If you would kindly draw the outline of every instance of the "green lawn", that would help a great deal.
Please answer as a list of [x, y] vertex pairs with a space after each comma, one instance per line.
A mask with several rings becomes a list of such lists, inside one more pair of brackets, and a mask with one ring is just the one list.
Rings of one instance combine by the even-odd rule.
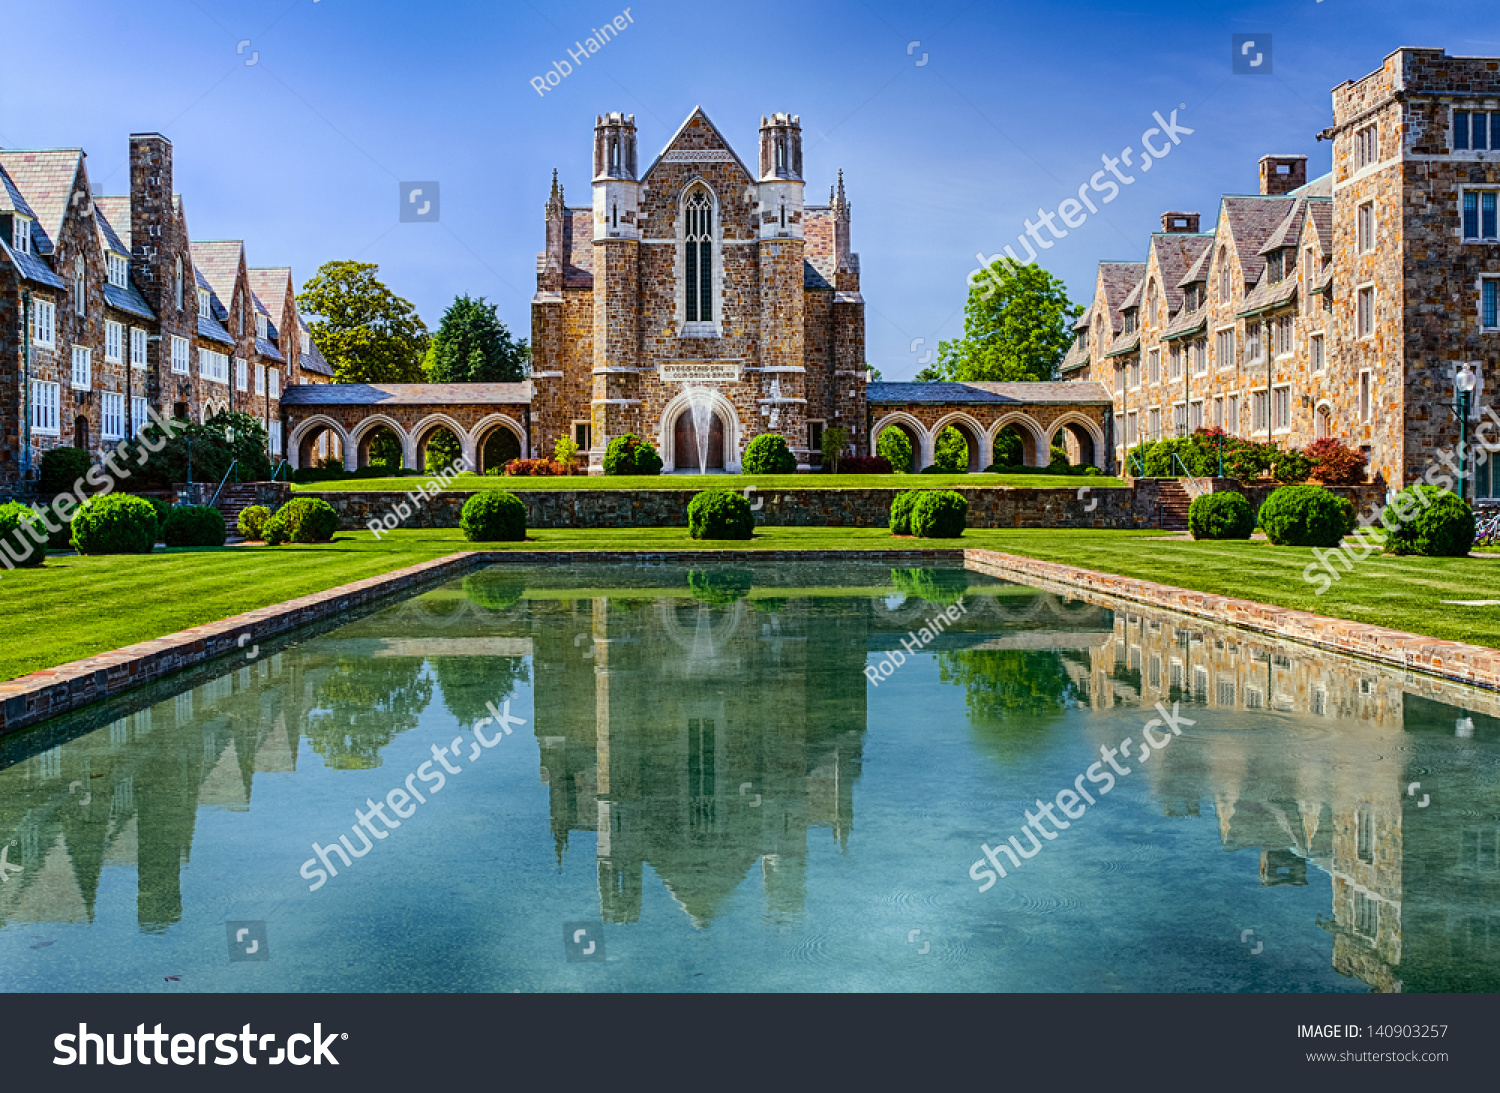
[[[451, 491], [475, 491], [500, 488], [512, 490], [641, 489], [676, 490], [730, 489], [741, 490], [751, 485], [762, 491], [817, 488], [925, 488], [959, 486], [971, 488], [989, 487], [1032, 488], [1124, 487], [1124, 482], [1118, 478], [1057, 475], [954, 474], [911, 475], [863, 475], [819, 473], [781, 476], [705, 475], [526, 477], [506, 477], [465, 474], [452, 478], [446, 488]], [[384, 478], [350, 479], [294, 485], [295, 492], [415, 491], [426, 484], [427, 475]]]
[[[0, 679], [9, 678], [473, 547], [455, 530], [395, 530], [378, 543], [368, 531], [342, 532], [329, 544], [273, 548], [249, 546], [196, 550], [159, 550], [150, 556], [54, 556], [42, 568], [0, 572]], [[921, 545], [982, 547], [1494, 647], [1500, 647], [1500, 609], [1445, 603], [1500, 597], [1487, 590], [1500, 574], [1500, 559], [1369, 558], [1320, 597], [1301, 577], [1312, 551], [1257, 542], [1207, 543], [1159, 539], [1156, 532], [970, 530], [959, 540], [925, 540]], [[683, 528], [606, 531], [539, 530], [517, 548], [530, 550], [872, 548], [919, 545], [879, 529], [760, 528], [751, 542], [698, 543]]]

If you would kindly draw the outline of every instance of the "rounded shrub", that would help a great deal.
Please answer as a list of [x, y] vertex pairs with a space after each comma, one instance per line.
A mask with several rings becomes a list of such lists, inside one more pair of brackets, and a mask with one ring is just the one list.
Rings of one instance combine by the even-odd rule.
[[243, 538], [253, 541], [263, 541], [265, 536], [264, 529], [266, 523], [271, 516], [271, 510], [265, 505], [251, 505], [241, 511], [237, 521], [237, 531]]
[[649, 476], [659, 474], [663, 465], [662, 459], [651, 445], [635, 434], [627, 433], [612, 439], [607, 446], [602, 466], [606, 475], [644, 475]]
[[1289, 485], [1275, 489], [1261, 507], [1257, 520], [1271, 542], [1276, 545], [1334, 547], [1356, 526], [1353, 505], [1322, 487], [1311, 485]]
[[46, 450], [42, 456], [38, 488], [41, 493], [57, 493], [72, 490], [79, 479], [84, 477], [92, 465], [92, 458], [87, 450], [71, 447], [59, 447]]
[[733, 490], [719, 489], [700, 492], [693, 497], [687, 508], [690, 537], [696, 539], [719, 540], [747, 540], [753, 537], [754, 521], [749, 501], [741, 494]]
[[460, 516], [460, 527], [467, 540], [479, 542], [525, 541], [527, 526], [527, 513], [524, 503], [513, 493], [497, 490], [476, 493], [465, 502]]
[[1398, 494], [1390, 507], [1395, 509], [1396, 519], [1389, 521], [1392, 528], [1385, 545], [1386, 551], [1395, 554], [1412, 554], [1436, 557], [1462, 557], [1467, 556], [1474, 543], [1476, 518], [1470, 503], [1453, 493], [1424, 483], [1417, 483]]
[[64, 551], [73, 549], [71, 515], [66, 519], [59, 518], [54, 510], [51, 518], [57, 525], [57, 529], [48, 533], [47, 549]]
[[144, 498], [128, 494], [110, 494], [87, 499], [73, 515], [71, 545], [81, 554], [90, 555], [150, 553], [156, 541], [157, 519], [155, 507]]
[[933, 464], [921, 469], [920, 474], [944, 474], [967, 473], [964, 469], [953, 470], [937, 464]]
[[269, 545], [280, 545], [287, 542], [300, 543], [328, 542], [338, 529], [338, 515], [329, 503], [319, 498], [296, 498], [281, 506], [263, 525], [263, 535]]
[[765, 433], [754, 437], [747, 447], [742, 460], [742, 473], [753, 475], [794, 474], [797, 468], [797, 460], [781, 434]]
[[962, 536], [966, 523], [968, 503], [962, 494], [949, 490], [923, 492], [918, 498], [911, 512], [911, 532], [918, 537], [951, 539]]
[[1227, 491], [1201, 494], [1192, 501], [1189, 510], [1189, 530], [1194, 540], [1249, 540], [1256, 524], [1255, 512], [1248, 499], [1238, 492]]
[[[21, 566], [34, 566], [42, 564], [45, 554], [45, 539], [48, 534], [31, 507], [18, 502], [12, 502], [0, 506], [0, 548], [11, 563]], [[28, 526], [34, 528], [44, 541], [40, 543], [27, 532]]]
[[913, 457], [913, 447], [909, 437], [901, 428], [889, 427], [882, 431], [877, 440], [877, 454], [888, 460], [895, 471], [903, 473], [910, 469]]
[[173, 507], [172, 502], [159, 498], [148, 498], [156, 512], [157, 522], [156, 538], [158, 542], [163, 541], [166, 520]]
[[748, 571], [736, 569], [710, 571], [690, 570], [688, 576], [689, 589], [694, 599], [712, 606], [727, 606], [745, 597], [750, 593], [753, 583], [753, 574]]
[[906, 536], [912, 534], [911, 525], [911, 512], [921, 492], [917, 490], [909, 490], [897, 494], [891, 502], [889, 528], [893, 534]]
[[168, 547], [212, 547], [223, 546], [226, 539], [226, 529], [223, 515], [217, 508], [195, 505], [171, 507], [162, 530], [162, 539]]

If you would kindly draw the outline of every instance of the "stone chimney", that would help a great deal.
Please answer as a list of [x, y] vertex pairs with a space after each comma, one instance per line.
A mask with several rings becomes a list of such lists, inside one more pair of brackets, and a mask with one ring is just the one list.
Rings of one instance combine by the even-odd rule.
[[132, 269], [138, 287], [159, 317], [163, 312], [163, 305], [172, 286], [176, 249], [174, 236], [172, 143], [157, 133], [131, 134], [129, 148]]
[[1260, 174], [1260, 194], [1265, 195], [1281, 195], [1306, 184], [1306, 155], [1277, 155], [1273, 154], [1261, 157], [1259, 162]]
[[1200, 229], [1200, 212], [1187, 212], [1169, 211], [1163, 213], [1161, 217], [1162, 231], [1166, 233], [1197, 233]]

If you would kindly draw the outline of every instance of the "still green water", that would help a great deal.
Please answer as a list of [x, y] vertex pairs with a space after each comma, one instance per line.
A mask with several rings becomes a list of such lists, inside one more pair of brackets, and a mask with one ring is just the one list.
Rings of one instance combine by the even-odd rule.
[[[1500, 990], [1500, 698], [1148, 611], [1120, 610], [943, 568], [762, 563], [692, 570], [670, 565], [495, 567], [321, 632], [225, 661], [199, 676], [0, 742], [0, 988], [9, 991], [1364, 991]], [[1179, 721], [1144, 732], [1158, 702]], [[943, 610], [958, 621], [924, 637], [920, 628]]]

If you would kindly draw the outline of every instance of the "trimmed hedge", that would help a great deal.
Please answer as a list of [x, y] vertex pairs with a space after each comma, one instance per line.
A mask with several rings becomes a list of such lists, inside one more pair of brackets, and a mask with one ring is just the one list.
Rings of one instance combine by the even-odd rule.
[[478, 542], [525, 541], [528, 516], [524, 503], [511, 492], [494, 490], [475, 494], [466, 501], [461, 512], [460, 527], [466, 539]]
[[38, 488], [41, 493], [71, 492], [79, 479], [85, 476], [94, 463], [87, 450], [71, 447], [56, 447], [44, 451], [42, 455]]
[[[0, 549], [4, 550], [5, 565], [32, 566], [41, 565], [44, 559], [47, 534], [45, 527], [37, 518], [35, 512], [27, 505], [17, 502], [0, 505]], [[42, 542], [37, 542], [25, 529], [26, 525], [32, 525], [42, 537]]]
[[750, 540], [753, 536], [754, 520], [749, 502], [740, 492], [724, 489], [702, 491], [693, 497], [687, 508], [690, 537], [696, 539], [725, 540]]
[[241, 511], [237, 521], [237, 532], [246, 539], [253, 541], [263, 541], [265, 536], [264, 528], [271, 515], [271, 510], [265, 505], [251, 505]]
[[[894, 473], [893, 467], [890, 460], [882, 456], [860, 456], [844, 455], [839, 462], [839, 474], [889, 474]], [[831, 466], [824, 469], [831, 472]]]
[[764, 433], [753, 438], [747, 447], [742, 462], [742, 473], [752, 475], [782, 475], [795, 473], [797, 468], [797, 458], [791, 451], [783, 435], [772, 433]]
[[896, 495], [891, 502], [889, 528], [894, 535], [911, 535], [911, 512], [922, 491], [916, 490], [908, 490]]
[[280, 545], [288, 542], [299, 543], [328, 542], [338, 528], [338, 514], [327, 502], [317, 498], [296, 498], [281, 506], [263, 525], [264, 540], [270, 545]]
[[653, 447], [636, 434], [626, 433], [609, 441], [603, 461], [603, 467], [605, 475], [639, 475], [650, 476], [660, 474], [664, 463]]
[[91, 555], [151, 553], [156, 541], [157, 517], [155, 507], [145, 499], [134, 495], [117, 493], [88, 499], [75, 513], [72, 519], [71, 545], [81, 554]]
[[1064, 464], [1054, 463], [1044, 467], [1040, 466], [996, 464], [991, 464], [985, 467], [982, 473], [991, 474], [1022, 475], [1052, 475], [1090, 477], [1104, 476], [1104, 472], [1092, 464]]
[[162, 539], [168, 547], [217, 547], [225, 545], [226, 531], [223, 514], [215, 508], [207, 506], [185, 505], [170, 508], [162, 530]]
[[1248, 499], [1238, 492], [1228, 491], [1202, 494], [1192, 500], [1189, 510], [1189, 530], [1194, 540], [1248, 540], [1256, 525], [1255, 512]]
[[1273, 545], [1335, 547], [1355, 527], [1355, 516], [1352, 504], [1318, 485], [1292, 485], [1276, 488], [1261, 507], [1257, 520]]
[[912, 533], [917, 537], [950, 539], [962, 536], [966, 524], [968, 502], [961, 494], [950, 490], [924, 491], [918, 498], [912, 510], [910, 521]]
[[1412, 554], [1436, 557], [1466, 557], [1474, 544], [1476, 519], [1473, 509], [1467, 501], [1452, 492], [1419, 482], [1399, 493], [1388, 508], [1394, 509], [1396, 518], [1387, 526], [1392, 528], [1385, 544], [1385, 551], [1397, 555]]

